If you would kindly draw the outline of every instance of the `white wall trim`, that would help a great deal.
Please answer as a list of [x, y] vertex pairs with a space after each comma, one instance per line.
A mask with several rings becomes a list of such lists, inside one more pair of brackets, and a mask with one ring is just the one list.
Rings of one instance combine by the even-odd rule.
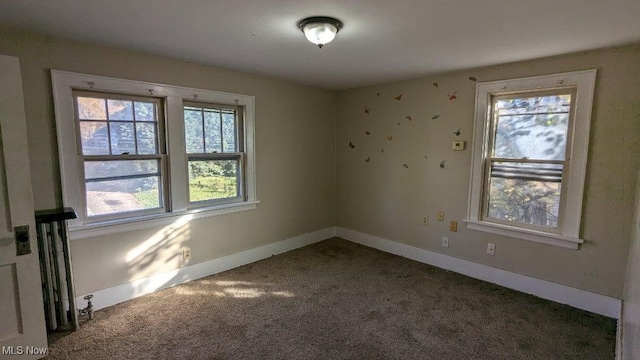
[[542, 298], [612, 318], [619, 319], [621, 308], [621, 300], [616, 298], [598, 294], [516, 273], [438, 253], [418, 248], [348, 229], [337, 227], [336, 236], [363, 245], [458, 273]]
[[[120, 303], [146, 294], [228, 270], [292, 250], [334, 237], [336, 233], [336, 227], [331, 227], [305, 234], [274, 243], [247, 250], [241, 252], [215, 259], [143, 278], [111, 287], [91, 292], [94, 296], [92, 302], [95, 310], [100, 309]], [[76, 302], [80, 308], [86, 307], [86, 301], [82, 298], [88, 294], [83, 294], [76, 297]]]

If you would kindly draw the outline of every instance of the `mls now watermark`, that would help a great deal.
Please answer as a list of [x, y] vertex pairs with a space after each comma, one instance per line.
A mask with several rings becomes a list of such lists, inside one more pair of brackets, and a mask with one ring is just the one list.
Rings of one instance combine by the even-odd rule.
[[44, 347], [24, 346], [2, 346], [2, 355], [48, 355], [48, 348]]

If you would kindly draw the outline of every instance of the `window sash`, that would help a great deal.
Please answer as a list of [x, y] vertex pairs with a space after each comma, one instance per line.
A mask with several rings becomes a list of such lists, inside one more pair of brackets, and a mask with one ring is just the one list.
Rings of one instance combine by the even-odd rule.
[[[480, 220], [488, 222], [562, 235], [565, 212], [567, 193], [565, 181], [569, 176], [569, 172], [571, 161], [572, 137], [575, 114], [577, 89], [573, 87], [560, 87], [529, 91], [522, 91], [492, 95], [490, 99], [490, 109], [488, 113], [488, 131], [484, 158]], [[496, 106], [497, 101], [530, 97], [543, 97], [552, 95], [570, 95], [571, 99], [567, 129], [565, 137], [566, 141], [564, 160], [545, 160], [524, 158], [520, 159], [502, 158], [493, 157], [497, 133], [498, 113]], [[544, 226], [509, 220], [499, 219], [489, 216], [491, 179], [498, 177], [520, 180], [551, 182], [561, 183], [557, 227]], [[542, 167], [531, 169], [514, 171], [506, 165], [496, 168], [495, 163], [508, 163], [538, 164], [542, 165], [549, 164], [560, 164], [562, 169], [559, 173], [557, 170], [551, 171]]]
[[[246, 201], [247, 200], [245, 175], [246, 169], [246, 157], [244, 153], [237, 152], [235, 153], [196, 154], [189, 154], [187, 157], [187, 193], [189, 200], [189, 208], [195, 208], [214, 205]], [[189, 175], [189, 163], [197, 161], [215, 161], [218, 160], [237, 160], [236, 175], [236, 196], [231, 197], [217, 198], [201, 200], [191, 200], [191, 185]]]
[[[76, 143], [79, 165], [80, 184], [82, 188], [80, 199], [84, 221], [86, 224], [129, 218], [133, 216], [143, 216], [164, 213], [170, 211], [169, 202], [167, 167], [167, 158], [165, 154], [166, 141], [165, 137], [163, 101], [159, 98], [88, 90], [72, 90], [74, 118], [76, 132]], [[89, 200], [87, 196], [88, 184], [109, 181], [124, 181], [139, 178], [148, 178], [150, 177], [158, 177], [158, 187], [159, 207], [122, 211], [104, 214], [89, 215]], [[157, 160], [158, 168], [156, 173], [116, 176], [106, 176], [98, 178], [87, 179], [85, 171], [85, 164], [91, 162], [130, 161], [136, 160]], [[83, 144], [81, 136], [80, 126], [82, 122], [93, 122], [106, 124], [108, 139], [109, 155], [94, 155], [84, 154]], [[110, 124], [132, 124], [135, 153], [125, 152], [121, 154], [113, 154]], [[106, 119], [80, 119], [78, 98], [91, 98], [105, 100]], [[140, 140], [138, 136], [136, 124], [153, 124], [154, 130], [155, 149], [153, 154], [138, 154]], [[132, 102], [132, 120], [110, 120], [108, 105], [108, 100], [127, 101]], [[136, 119], [136, 111], [135, 102], [153, 103], [153, 120], [146, 119], [142, 120]]]
[[[202, 148], [205, 152], [189, 152], [185, 149], [188, 155], [200, 154], [223, 153], [236, 153], [234, 152], [244, 153], [245, 151], [244, 136], [240, 136], [244, 133], [244, 106], [209, 103], [183, 100], [183, 111], [201, 111], [202, 131]], [[232, 111], [234, 115], [234, 134], [233, 134], [235, 146], [234, 151], [225, 151], [224, 144], [224, 134], [222, 117], [219, 125], [220, 143], [220, 151], [207, 151], [205, 123], [204, 112], [208, 110], [211, 111], [225, 112]], [[186, 136], [186, 118], [185, 121], [185, 138]]]

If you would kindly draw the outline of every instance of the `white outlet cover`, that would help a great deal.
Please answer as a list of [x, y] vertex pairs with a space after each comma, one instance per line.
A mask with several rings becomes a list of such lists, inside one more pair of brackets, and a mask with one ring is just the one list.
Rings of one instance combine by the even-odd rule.
[[448, 249], [449, 245], [449, 239], [446, 237], [442, 237], [442, 245], [443, 247], [447, 247]]

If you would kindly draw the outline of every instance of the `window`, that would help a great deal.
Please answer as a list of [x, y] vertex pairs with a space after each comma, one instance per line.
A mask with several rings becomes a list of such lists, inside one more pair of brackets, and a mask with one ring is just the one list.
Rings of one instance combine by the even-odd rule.
[[52, 70], [52, 78], [64, 205], [74, 207], [79, 218], [69, 222], [70, 238], [82, 238], [169, 224], [186, 216], [190, 219], [255, 209], [257, 203], [255, 186], [254, 125], [254, 100], [252, 96], [79, 74]]
[[128, 96], [81, 91], [73, 91], [76, 128], [79, 135], [78, 144], [78, 152], [82, 160], [84, 177], [84, 216], [88, 222], [116, 218], [124, 215], [147, 214], [165, 211], [166, 193], [163, 184], [165, 176], [165, 162], [162, 123], [157, 120], [163, 118], [160, 99]]
[[582, 241], [579, 236], [591, 110], [596, 70], [477, 84], [476, 112], [469, 210], [467, 222], [468, 228], [576, 249]]
[[232, 106], [219, 105], [185, 102], [184, 110], [185, 138], [186, 152], [188, 156], [189, 200], [191, 204], [205, 203], [223, 200], [232, 201], [241, 200], [243, 195], [242, 183], [242, 172], [244, 156], [242, 140], [237, 135], [242, 132], [242, 118], [240, 109]]

